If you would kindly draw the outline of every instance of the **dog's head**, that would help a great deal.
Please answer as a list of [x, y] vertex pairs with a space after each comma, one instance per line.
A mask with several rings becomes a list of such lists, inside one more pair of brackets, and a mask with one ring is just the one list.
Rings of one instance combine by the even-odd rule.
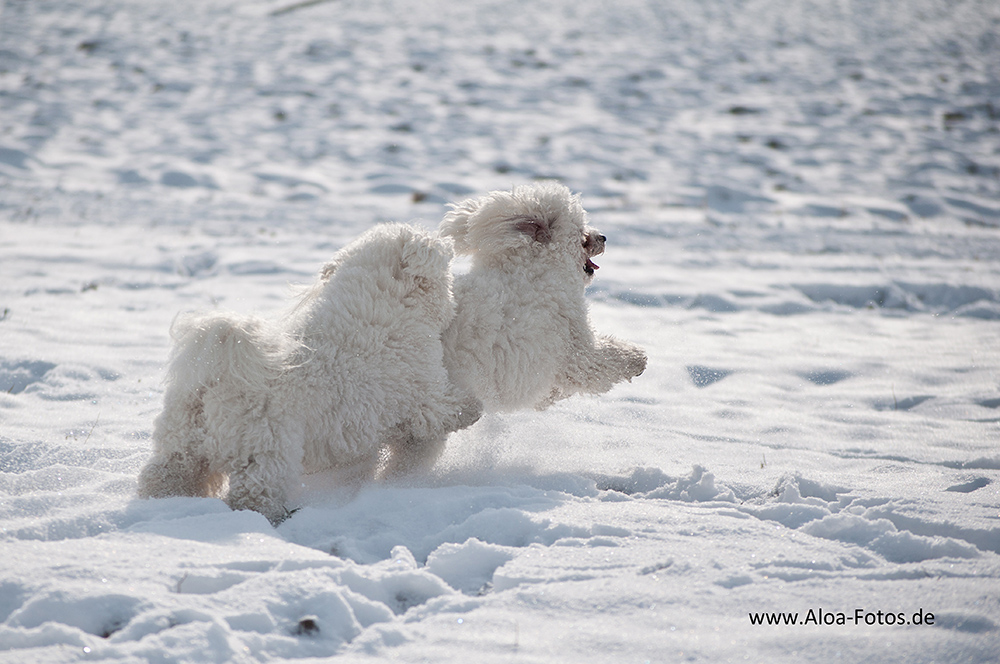
[[511, 191], [496, 191], [479, 198], [471, 199], [452, 205], [439, 227], [439, 233], [454, 240], [455, 252], [460, 255], [471, 255], [486, 262], [501, 261], [518, 254], [533, 256], [548, 254], [578, 270], [583, 283], [589, 283], [598, 267], [591, 259], [604, 251], [606, 237], [588, 226], [587, 216], [577, 195], [573, 195], [567, 187], [554, 182], [543, 182], [514, 187]]

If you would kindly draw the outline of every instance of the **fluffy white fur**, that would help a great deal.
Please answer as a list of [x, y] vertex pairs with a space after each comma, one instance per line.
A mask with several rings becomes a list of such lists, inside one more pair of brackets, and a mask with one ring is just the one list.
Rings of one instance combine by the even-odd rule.
[[253, 509], [277, 523], [286, 516], [287, 488], [304, 472], [338, 468], [369, 479], [388, 453], [386, 472], [391, 475], [434, 463], [448, 433], [473, 424], [482, 412], [477, 399], [459, 393], [448, 379], [443, 363], [442, 333], [454, 318], [449, 242], [403, 225], [390, 224], [374, 228], [336, 254], [289, 315], [275, 323], [227, 312], [180, 317], [172, 329], [175, 345], [168, 373], [164, 407], [153, 428], [154, 454], [139, 476], [139, 494], [144, 497], [187, 496], [223, 496], [233, 509]]
[[578, 198], [560, 184], [549, 182], [515, 187], [512, 191], [498, 191], [454, 205], [439, 227], [440, 234], [454, 240], [456, 253], [472, 255], [471, 271], [454, 279], [457, 314], [444, 334], [445, 362], [452, 379], [466, 392], [482, 401], [486, 410], [500, 411], [532, 407], [540, 409], [576, 393], [601, 393], [644, 372], [646, 361], [644, 350], [632, 344], [593, 332], [583, 292], [597, 269], [591, 258], [603, 252], [606, 238], [588, 225], [587, 216]]

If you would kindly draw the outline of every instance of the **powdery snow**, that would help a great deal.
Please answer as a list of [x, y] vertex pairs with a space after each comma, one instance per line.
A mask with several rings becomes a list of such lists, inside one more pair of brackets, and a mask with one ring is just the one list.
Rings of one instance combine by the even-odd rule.
[[[759, 661], [993, 662], [1000, 643], [1000, 6], [987, 0], [596, 2], [173, 0], [5, 1], [0, 9], [0, 661], [250, 662], [332, 657], [338, 661], [529, 662]], [[275, 529], [261, 516], [206, 499], [136, 500], [135, 482], [160, 405], [170, 322], [179, 311], [219, 307], [266, 314], [279, 310], [336, 250], [380, 220], [436, 226], [448, 202], [548, 176], [575, 189], [610, 242], [589, 295], [595, 328], [643, 345], [651, 358], [645, 374], [599, 398], [573, 398], [544, 411], [491, 416], [455, 436], [432, 474], [349, 493], [320, 474], [303, 478], [296, 514]]]

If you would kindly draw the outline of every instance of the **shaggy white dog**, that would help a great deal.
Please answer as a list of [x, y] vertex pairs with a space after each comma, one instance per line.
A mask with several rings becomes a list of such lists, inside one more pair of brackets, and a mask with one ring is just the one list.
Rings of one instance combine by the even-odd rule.
[[499, 411], [532, 407], [540, 409], [576, 393], [604, 393], [619, 381], [630, 380], [644, 371], [647, 362], [644, 350], [632, 344], [596, 334], [590, 324], [584, 292], [598, 266], [590, 259], [603, 252], [606, 238], [588, 225], [587, 216], [577, 196], [558, 183], [547, 182], [515, 187], [512, 191], [499, 191], [454, 205], [438, 228], [441, 235], [454, 239], [456, 253], [472, 255], [471, 271], [455, 278], [456, 316], [444, 334], [445, 363], [450, 375], [463, 391], [481, 400], [486, 410]]
[[234, 314], [220, 313], [179, 318], [171, 331], [176, 343], [168, 372], [164, 408], [153, 426], [154, 455], [140, 473], [138, 490], [141, 497], [190, 496], [223, 496], [233, 509], [254, 509], [276, 523], [285, 518], [289, 486], [304, 472], [332, 469], [370, 479], [388, 452], [386, 473], [393, 476], [436, 461], [448, 433], [472, 425], [480, 415], [481, 405], [475, 398], [461, 395], [449, 381], [443, 363], [442, 333], [455, 316], [450, 267], [451, 243], [403, 225], [391, 224], [374, 228], [336, 254], [290, 314], [276, 323]]

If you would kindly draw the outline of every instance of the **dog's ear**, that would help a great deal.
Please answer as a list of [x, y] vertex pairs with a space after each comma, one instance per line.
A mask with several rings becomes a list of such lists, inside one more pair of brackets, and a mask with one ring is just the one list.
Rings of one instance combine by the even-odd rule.
[[339, 265], [339, 261], [335, 258], [333, 258], [322, 266], [320, 273], [320, 281], [325, 282], [329, 280], [337, 269]]
[[438, 228], [439, 235], [443, 237], [449, 237], [453, 240], [455, 253], [460, 255], [469, 254], [473, 249], [469, 242], [470, 218], [482, 207], [482, 201], [478, 199], [469, 199], [460, 203], [448, 205], [451, 209], [445, 216]]
[[543, 243], [548, 243], [551, 239], [551, 229], [548, 221], [540, 217], [521, 216], [510, 219], [517, 231], [530, 237], [537, 242]]
[[450, 240], [424, 235], [409, 235], [403, 242], [399, 256], [399, 264], [394, 276], [397, 280], [409, 280], [415, 288], [427, 290], [436, 282], [443, 280], [447, 282], [450, 278], [449, 266], [453, 256], [452, 246]]

